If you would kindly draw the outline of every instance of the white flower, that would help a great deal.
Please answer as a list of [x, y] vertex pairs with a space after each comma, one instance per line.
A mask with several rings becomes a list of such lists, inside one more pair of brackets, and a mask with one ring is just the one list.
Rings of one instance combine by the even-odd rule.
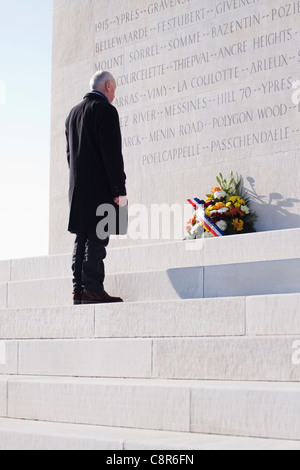
[[220, 214], [222, 214], [226, 213], [229, 209], [225, 207], [222, 208], [217, 211], [216, 212]]
[[245, 205], [244, 207], [242, 204], [241, 209], [245, 214], [249, 214], [250, 212], [250, 208], [249, 210], [248, 206]]
[[216, 225], [224, 232], [225, 232], [227, 228], [227, 224], [226, 221], [221, 220], [217, 222]]
[[205, 231], [202, 236], [202, 238], [206, 239], [207, 238], [211, 238], [213, 237], [214, 239], [214, 235], [213, 235], [209, 232]]
[[203, 232], [203, 226], [200, 225], [200, 223], [198, 223], [194, 225], [190, 232], [191, 237], [194, 238], [200, 238], [202, 236]]
[[224, 191], [218, 191], [214, 193], [214, 198], [217, 199], [221, 199], [225, 197], [226, 197], [226, 192]]
[[186, 232], [186, 239], [188, 240], [192, 240], [196, 238], [190, 234], [192, 233], [190, 232]]

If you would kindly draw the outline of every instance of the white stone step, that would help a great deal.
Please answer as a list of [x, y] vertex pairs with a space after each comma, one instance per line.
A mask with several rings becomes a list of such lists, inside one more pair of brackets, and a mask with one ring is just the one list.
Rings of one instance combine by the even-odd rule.
[[0, 309], [0, 339], [24, 339], [79, 338], [95, 338], [95, 307], [92, 305], [80, 306], [48, 307], [17, 309]]
[[281, 384], [270, 382], [255, 383], [247, 382], [196, 381], [104, 379], [18, 377], [9, 376], [0, 378], [0, 417], [8, 418], [107, 426], [200, 433], [277, 439], [300, 440], [300, 423], [298, 417], [300, 413], [300, 384]]
[[[173, 268], [168, 270], [125, 273], [106, 276], [105, 287], [107, 291], [120, 296], [126, 301], [167, 300], [242, 296], [261, 295], [283, 293], [300, 293], [300, 259], [285, 260], [200, 267]], [[12, 282], [0, 284], [0, 308], [26, 308], [54, 306], [66, 306], [72, 304], [72, 287], [71, 278], [55, 278]]]
[[300, 382], [300, 336], [287, 336], [289, 337], [223, 338], [195, 338], [157, 339], [153, 341], [153, 368], [152, 377], [176, 379], [223, 380], [234, 381], [267, 381]]
[[0, 308], [7, 308], [8, 304], [8, 284], [6, 283], [1, 283], [0, 286]]
[[[264, 335], [300, 335], [300, 294], [282, 294], [280, 295], [266, 295], [247, 297], [234, 297], [168, 301], [162, 302], [140, 302], [118, 305], [99, 305], [95, 307], [96, 318], [95, 329], [95, 337], [104, 337], [181, 337], [223, 336]], [[5, 316], [6, 321], [9, 325], [9, 318]]]
[[[149, 450], [300, 450], [300, 442], [268, 439], [246, 438], [227, 436], [222, 437], [213, 435], [132, 429], [58, 423], [40, 422], [35, 421], [0, 418], [0, 450], [104, 450], [108, 451]], [[143, 459], [147, 457], [144, 454]]]
[[101, 339], [35, 340], [5, 341], [6, 364], [0, 364], [0, 373], [5, 374], [37, 375], [42, 376], [140, 378], [183, 379], [201, 380], [256, 381], [300, 382], [300, 334], [299, 336], [237, 337], [138, 339]]
[[[6, 364], [0, 364], [0, 374], [52, 375], [57, 376], [137, 377], [191, 379], [300, 381], [300, 368], [297, 364], [300, 348], [299, 317], [300, 294], [246, 298], [207, 299], [166, 302], [150, 302], [116, 305], [20, 310], [0, 310], [0, 337], [6, 353]], [[273, 318], [277, 325], [274, 331]], [[285, 329], [285, 336], [281, 334]]]
[[[115, 275], [108, 275], [105, 282], [105, 288], [112, 295], [117, 295], [122, 297], [125, 301], [170, 300], [184, 298], [203, 298], [203, 268], [186, 268], [185, 272], [178, 270], [172, 273], [168, 271], [159, 271], [119, 274]], [[72, 284], [71, 279], [64, 278], [62, 279], [51, 279], [11, 282], [8, 284], [7, 301], [7, 307], [11, 309], [18, 308], [26, 308], [54, 306], [67, 306], [72, 304]]]
[[263, 335], [300, 335], [300, 294], [284, 294], [280, 295], [205, 299], [125, 303], [121, 304], [54, 307], [15, 309], [0, 309], [0, 339], [44, 339], [93, 338], [137, 338], [160, 337], [189, 337]]
[[[300, 229], [283, 230], [257, 233], [186, 242], [180, 241], [144, 245], [139, 243], [135, 246], [116, 248], [109, 248], [106, 263], [108, 273], [120, 273], [141, 271], [164, 270], [171, 268], [176, 268], [192, 266], [208, 266], [234, 264], [276, 260], [283, 260], [300, 258]], [[0, 282], [15, 281], [34, 279], [47, 279], [67, 277], [71, 277], [71, 255], [56, 255], [50, 256], [7, 261], [0, 261]]]

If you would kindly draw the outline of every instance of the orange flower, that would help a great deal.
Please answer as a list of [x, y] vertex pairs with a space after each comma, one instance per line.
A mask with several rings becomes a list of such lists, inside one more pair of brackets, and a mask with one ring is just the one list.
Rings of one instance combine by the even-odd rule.
[[211, 192], [214, 194], [216, 192], [221, 191], [223, 190], [219, 187], [216, 187], [212, 188]]
[[225, 207], [225, 204], [221, 202], [219, 202], [215, 204], [214, 208], [217, 210], [221, 209], [221, 208]]
[[186, 231], [189, 232], [197, 222], [197, 218], [196, 215], [194, 216], [187, 221], [186, 227]]

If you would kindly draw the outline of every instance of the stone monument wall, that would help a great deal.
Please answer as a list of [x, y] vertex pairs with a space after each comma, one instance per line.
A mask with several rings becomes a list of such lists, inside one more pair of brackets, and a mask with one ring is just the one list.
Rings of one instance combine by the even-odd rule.
[[131, 204], [140, 203], [148, 207], [152, 204], [185, 204], [187, 197], [204, 196], [216, 183], [215, 176], [221, 172], [228, 175], [231, 170], [244, 176], [245, 184], [259, 217], [257, 225], [258, 231], [300, 227], [299, 143], [300, 139], [299, 104], [300, 98], [300, 1], [266, 0], [93, 0], [54, 0], [51, 165], [50, 224], [50, 253], [71, 252], [72, 238], [67, 234], [68, 200], [68, 173], [65, 155], [64, 122], [69, 111], [87, 93], [90, 76], [98, 70], [107, 69], [115, 76], [118, 87], [115, 105], [119, 111], [123, 136], [123, 150], [128, 178], [128, 191]]

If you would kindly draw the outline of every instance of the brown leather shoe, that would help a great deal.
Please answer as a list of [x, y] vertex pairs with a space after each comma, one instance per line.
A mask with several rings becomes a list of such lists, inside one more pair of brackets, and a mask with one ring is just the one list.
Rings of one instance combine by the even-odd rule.
[[113, 297], [104, 291], [101, 293], [90, 292], [84, 291], [82, 295], [82, 304], [91, 304], [112, 303], [122, 303], [123, 301], [121, 298], [117, 297]]
[[77, 292], [73, 292], [73, 304], [76, 305], [81, 305], [82, 301], [82, 293]]

